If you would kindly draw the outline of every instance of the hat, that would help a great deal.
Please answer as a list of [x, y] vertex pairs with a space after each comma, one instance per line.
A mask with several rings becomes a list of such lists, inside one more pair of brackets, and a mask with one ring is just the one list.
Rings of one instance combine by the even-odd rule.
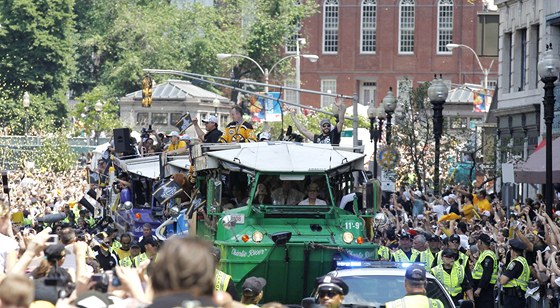
[[454, 199], [456, 201], [457, 200], [457, 196], [455, 194], [452, 194], [448, 195], [448, 197]]
[[426, 271], [424, 267], [418, 264], [412, 264], [406, 269], [405, 276], [406, 279], [418, 281], [425, 281], [426, 279]]
[[203, 123], [207, 123], [211, 122], [212, 123], [216, 123], [217, 125], [218, 121], [218, 118], [216, 116], [212, 115], [211, 115], [206, 118], [207, 119], [202, 120]]
[[61, 258], [66, 255], [62, 253], [65, 251], [65, 246], [62, 244], [56, 244], [52, 245], [49, 245], [45, 248], [44, 253], [47, 258], [51, 260], [56, 259], [61, 259]]
[[183, 140], [187, 141], [191, 141], [191, 137], [187, 134], [185, 134], [181, 136], [180, 139]]
[[97, 291], [91, 290], [93, 291], [88, 291], [80, 294], [75, 301], [75, 305], [80, 308], [95, 308], [108, 307], [113, 304], [113, 300], [109, 299], [108, 294]]
[[324, 124], [328, 124], [327, 123], [332, 125], [329, 119], [322, 119], [320, 122], [320, 126], [323, 126]]
[[149, 237], [149, 239], [148, 237], [144, 243], [144, 245], [148, 245], [148, 244], [152, 246], [159, 246], [159, 244], [158, 240], [153, 237]]
[[132, 241], [130, 245], [130, 248], [140, 248], [140, 245], [138, 241]]
[[444, 196], [443, 199], [446, 203], [449, 203], [449, 196]]
[[259, 141], [266, 140], [270, 140], [270, 133], [268, 132], [261, 132], [259, 135]]
[[457, 254], [454, 250], [450, 249], [446, 249], [442, 251], [442, 256], [447, 257], [452, 257], [456, 259], [457, 258]]
[[349, 290], [348, 286], [343, 280], [339, 278], [326, 275], [327, 276], [323, 276], [316, 279], [316, 283], [317, 289], [318, 291], [329, 290], [334, 290], [344, 295], [347, 295]]
[[267, 283], [265, 279], [260, 277], [248, 277], [243, 284], [243, 292], [250, 292], [254, 294], [259, 294], [263, 289], [266, 285], [266, 283]]
[[509, 241], [509, 244], [512, 248], [520, 250], [525, 250], [526, 248], [525, 244], [521, 241], [517, 239], [513, 239]]
[[456, 234], [452, 234], [449, 238], [449, 242], [460, 242], [460, 237]]
[[442, 239], [440, 237], [434, 234], [432, 234], [428, 236], [427, 239], [429, 241], [438, 242]]
[[412, 235], [410, 233], [406, 232], [401, 232], [398, 236], [399, 239], [407, 239], [411, 240], [412, 239]]
[[176, 131], [172, 131], [169, 135], [169, 136], [174, 137], [179, 137], [179, 133]]
[[487, 211], [483, 211], [482, 215], [487, 217], [491, 217], [491, 213], [490, 212], [486, 210]]
[[419, 198], [422, 196], [422, 192], [418, 190], [413, 193]]
[[492, 238], [487, 234], [483, 234], [485, 233], [482, 234], [478, 236], [478, 240], [479, 240], [487, 244], [490, 244], [492, 242]]

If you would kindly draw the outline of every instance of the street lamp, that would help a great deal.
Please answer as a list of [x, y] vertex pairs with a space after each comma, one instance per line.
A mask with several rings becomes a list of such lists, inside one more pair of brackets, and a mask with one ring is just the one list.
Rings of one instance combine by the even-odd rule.
[[392, 115], [394, 112], [396, 108], [396, 101], [397, 101], [392, 91], [392, 87], [390, 87], [390, 88], [386, 95], [383, 99], [383, 107], [385, 111], [387, 119], [386, 126], [386, 141], [387, 145], [390, 145], [391, 141], [391, 127]]
[[546, 211], [548, 215], [552, 215], [553, 192], [552, 173], [552, 127], [554, 116], [554, 106], [555, 102], [554, 89], [554, 83], [558, 78], [560, 67], [560, 61], [556, 55], [552, 52], [552, 44], [546, 45], [546, 50], [542, 59], [538, 63], [538, 72], [544, 85], [544, 90], [545, 90], [543, 103], [544, 107], [544, 120], [546, 128], [546, 151], [545, 155], [546, 159], [545, 190]]
[[373, 168], [373, 175], [376, 180], [377, 178], [377, 144], [380, 138], [382, 133], [382, 129], [383, 121], [385, 117], [385, 109], [381, 106], [377, 108], [374, 105], [374, 101], [371, 101], [367, 111], [370, 122], [370, 141], [374, 141], [374, 152], [373, 157], [374, 155]]
[[23, 101], [22, 101], [24, 109], [25, 109], [26, 116], [25, 119], [25, 134], [27, 137], [28, 131], [28, 122], [29, 114], [28, 109], [30, 106], [30, 96], [28, 92], [26, 91], [25, 90], [23, 97]]
[[[458, 44], [450, 43], [446, 45], [446, 48], [450, 51], [451, 51], [455, 48], [462, 47], [460, 48], [465, 48], [469, 50], [473, 53], [477, 61], [480, 68], [484, 75], [484, 81], [483, 85], [485, 93], [486, 94], [487, 94], [488, 88], [488, 78], [490, 66], [487, 70], [482, 65], [477, 53], [470, 47], [466, 45], [462, 44]], [[491, 62], [490, 67], [492, 64]]]
[[435, 141], [435, 151], [434, 174], [434, 196], [440, 196], [439, 175], [440, 146], [440, 141], [442, 133], [443, 119], [442, 113], [448, 93], [448, 88], [442, 80], [440, 75], [439, 79], [435, 76], [428, 90], [428, 96], [432, 105], [433, 113], [433, 126]]
[[218, 116], [218, 107], [222, 106], [221, 105], [220, 100], [216, 97], [217, 98], [214, 98], [213, 102], [212, 102], [215, 110], [215, 114], [217, 118]]
[[272, 65], [270, 69], [264, 68], [256, 61], [248, 56], [237, 54], [220, 53], [216, 55], [220, 60], [229, 58], [234, 57], [238, 57], [246, 59], [254, 63], [259, 69], [263, 75], [265, 80], [265, 85], [264, 92], [268, 93], [269, 89], [268, 85], [269, 81], [269, 76], [270, 74], [278, 64], [286, 59], [292, 58], [296, 58], [296, 88], [298, 89], [296, 98], [296, 102], [299, 106], [300, 71], [300, 56], [307, 59], [312, 62], [316, 62], [320, 57], [316, 55], [307, 54], [301, 55], [299, 51], [299, 42], [305, 39], [298, 39], [296, 45], [296, 55], [288, 55], [282, 58]]
[[96, 145], [99, 145], [99, 126], [100, 114], [103, 108], [103, 102], [102, 104], [100, 100], [98, 100], [95, 105], [94, 108], [96, 112], [96, 122], [95, 137]]

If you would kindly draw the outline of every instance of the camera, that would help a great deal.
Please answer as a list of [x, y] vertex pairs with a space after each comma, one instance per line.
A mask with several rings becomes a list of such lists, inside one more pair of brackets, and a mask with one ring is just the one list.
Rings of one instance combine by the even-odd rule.
[[99, 273], [91, 276], [91, 281], [96, 283], [93, 285], [93, 289], [100, 292], [104, 293], [108, 291], [109, 278], [107, 274], [108, 273]]

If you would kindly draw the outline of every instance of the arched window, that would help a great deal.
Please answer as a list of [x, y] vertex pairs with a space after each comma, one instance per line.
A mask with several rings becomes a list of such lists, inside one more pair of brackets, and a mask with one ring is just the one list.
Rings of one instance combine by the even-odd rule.
[[338, 53], [338, 38], [339, 16], [339, 4], [338, 0], [325, 0], [324, 4], [323, 25], [323, 53]]
[[375, 53], [376, 49], [376, 23], [377, 11], [376, 0], [363, 0], [361, 6], [361, 53]]
[[438, 0], [438, 26], [437, 49], [438, 53], [450, 53], [446, 47], [447, 44], [452, 43], [453, 31], [453, 0]]
[[399, 53], [404, 54], [410, 54], [414, 53], [414, 39], [415, 17], [415, 0], [400, 0], [400, 4], [399, 9], [400, 12], [399, 17]]

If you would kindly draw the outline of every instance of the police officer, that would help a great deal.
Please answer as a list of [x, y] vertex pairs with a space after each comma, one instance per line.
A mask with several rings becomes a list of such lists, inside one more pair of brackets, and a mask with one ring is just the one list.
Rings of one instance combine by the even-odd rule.
[[475, 307], [492, 307], [494, 304], [494, 289], [497, 279], [498, 263], [496, 254], [490, 248], [493, 239], [487, 234], [481, 234], [478, 238], [477, 244], [480, 254], [472, 270], [473, 285], [475, 300]]
[[391, 261], [400, 262], [418, 262], [420, 257], [420, 253], [416, 250], [412, 248], [412, 235], [406, 232], [402, 232], [399, 236], [399, 248], [393, 253], [391, 257]]
[[213, 247], [212, 251], [212, 255], [213, 255], [216, 263], [215, 278], [215, 288], [214, 286], [215, 291], [223, 291], [229, 293], [234, 300], [238, 301], [239, 297], [232, 279], [232, 276], [218, 269], [219, 264], [221, 257], [221, 250], [217, 247]]
[[418, 264], [413, 264], [407, 268], [405, 274], [404, 287], [405, 285], [406, 295], [402, 298], [386, 303], [386, 308], [408, 307], [423, 308], [440, 308], [444, 307], [443, 303], [437, 299], [428, 298], [426, 295], [426, 285], [427, 287], [426, 271], [424, 267]]
[[514, 308], [519, 307], [525, 307], [526, 300], [524, 296], [530, 276], [530, 269], [526, 260], [523, 256], [523, 253], [526, 248], [524, 243], [517, 239], [514, 239], [509, 241], [511, 260], [506, 269], [502, 274], [499, 279], [500, 284], [502, 285], [503, 291], [504, 307]]
[[318, 301], [321, 307], [337, 308], [340, 307], [344, 299], [345, 295], [347, 295], [349, 291], [348, 285], [341, 279], [339, 278], [328, 276], [323, 276], [316, 279], [316, 285]]
[[460, 263], [455, 262], [458, 253], [451, 249], [447, 249], [442, 252], [443, 263], [431, 269], [432, 274], [442, 283], [451, 296], [455, 304], [459, 306], [459, 300], [463, 299], [463, 293], [467, 293], [467, 300], [474, 301], [472, 289], [466, 276], [463, 268]]
[[141, 251], [139, 243], [137, 241], [133, 241], [130, 246], [130, 255], [122, 259], [120, 259], [119, 264], [122, 267], [135, 267], [135, 263], [134, 260], [139, 254], [140, 256]]
[[431, 268], [431, 266], [435, 257], [432, 253], [430, 249], [428, 249], [426, 238], [427, 237], [421, 234], [419, 234], [414, 237], [413, 242], [413, 249], [417, 250], [419, 253], [419, 258], [420, 262], [424, 263], [426, 271], [429, 271]]

